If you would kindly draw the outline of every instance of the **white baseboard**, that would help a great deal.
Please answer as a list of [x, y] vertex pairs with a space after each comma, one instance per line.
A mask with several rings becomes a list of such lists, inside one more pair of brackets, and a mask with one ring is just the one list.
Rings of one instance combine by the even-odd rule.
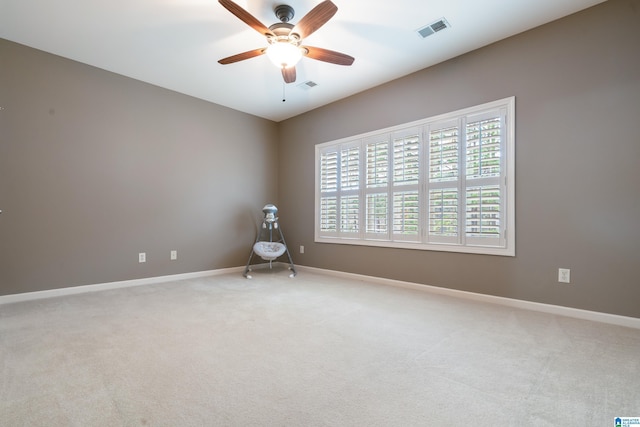
[[376, 277], [303, 266], [296, 266], [298, 271], [305, 271], [345, 278], [423, 291], [460, 298], [489, 303], [510, 307], [540, 312], [562, 316], [633, 328], [640, 329], [640, 318], [630, 317], [548, 304], [482, 294], [434, 286]]
[[[476, 293], [391, 279], [382, 278], [319, 268], [295, 265], [298, 272], [305, 271], [332, 276], [417, 290], [505, 306], [592, 321], [633, 328], [640, 329], [640, 318], [636, 318], [554, 305]], [[221, 269], [154, 277], [98, 284], [80, 286], [0, 296], [0, 305], [5, 304], [53, 297], [152, 284], [233, 273], [240, 273], [244, 271], [244, 267], [233, 267]], [[286, 268], [290, 264], [277, 262], [272, 265]], [[251, 267], [257, 269], [266, 267], [259, 264]]]
[[211, 276], [243, 271], [243, 267], [228, 268], [163, 276], [112, 282], [99, 284], [85, 285], [47, 290], [0, 296], [0, 305], [5, 304], [32, 300], [91, 292], [153, 284], [181, 280]]
[[[228, 273], [240, 273], [244, 271], [245, 267], [232, 267], [228, 268], [170, 275], [153, 277], [97, 284], [75, 286], [55, 289], [14, 294], [0, 296], [0, 305], [18, 302], [70, 295], [114, 289], [145, 285], [211, 276], [227, 274]], [[269, 268], [269, 263], [258, 263], [251, 266], [253, 270], [257, 270]], [[273, 267], [289, 267], [287, 263], [274, 262]]]

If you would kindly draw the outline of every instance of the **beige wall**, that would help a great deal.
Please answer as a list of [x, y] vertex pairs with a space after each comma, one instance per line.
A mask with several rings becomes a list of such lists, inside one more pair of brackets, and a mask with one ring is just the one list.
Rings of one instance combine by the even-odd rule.
[[[299, 264], [577, 308], [640, 317], [640, 131], [640, 2], [636, 0], [611, 0], [590, 9], [284, 122], [280, 126], [280, 172], [281, 216], [287, 228], [287, 239]], [[516, 258], [314, 243], [314, 145], [490, 101], [516, 95]], [[572, 285], [557, 283], [558, 267], [571, 268]], [[300, 244], [305, 245], [305, 254], [297, 253]]]
[[[0, 39], [0, 138], [0, 263], [0, 295], [198, 271], [243, 265], [248, 257], [261, 207], [268, 202], [277, 202], [277, 183], [267, 167], [277, 162], [277, 124], [32, 49]], [[147, 263], [138, 264], [138, 252], [147, 252]], [[178, 261], [168, 261], [172, 249], [178, 250]]]

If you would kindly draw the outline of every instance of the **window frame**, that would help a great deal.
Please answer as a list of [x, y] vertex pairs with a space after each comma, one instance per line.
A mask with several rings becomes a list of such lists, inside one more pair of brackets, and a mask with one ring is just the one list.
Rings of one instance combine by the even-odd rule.
[[[320, 144], [315, 145], [315, 180], [314, 241], [318, 243], [343, 244], [508, 256], [515, 256], [515, 96], [502, 99], [395, 126]], [[500, 120], [499, 164], [500, 176], [473, 178], [467, 177], [466, 151], [468, 124], [496, 117], [498, 111]], [[468, 213], [465, 200], [471, 188], [483, 188], [490, 196], [497, 186], [499, 190], [499, 228], [497, 237], [475, 237], [467, 229]], [[430, 130], [444, 129], [453, 123], [457, 128], [457, 165], [456, 178], [430, 182]], [[457, 236], [438, 236], [430, 234], [430, 195], [439, 189], [451, 189], [455, 187], [457, 191], [456, 208]], [[419, 173], [418, 184], [394, 187], [394, 139], [409, 138], [417, 132], [419, 136]], [[417, 236], [394, 233], [394, 194], [403, 190], [399, 187], [418, 191], [418, 232]], [[381, 186], [368, 186], [368, 159], [367, 144], [387, 141], [387, 169], [386, 184]], [[341, 190], [341, 173], [340, 156], [341, 150], [359, 148], [359, 183], [356, 188]], [[386, 199], [386, 232], [370, 232], [368, 204], [370, 195], [385, 195], [380, 200]], [[359, 209], [357, 231], [342, 232], [339, 206], [342, 196], [357, 197]], [[321, 191], [321, 159], [324, 154], [338, 152], [337, 182], [335, 192]], [[337, 229], [333, 232], [322, 231], [320, 225], [322, 198], [337, 197]], [[377, 212], [385, 209], [381, 204]], [[483, 219], [482, 210], [478, 218]], [[491, 221], [491, 211], [487, 216]]]

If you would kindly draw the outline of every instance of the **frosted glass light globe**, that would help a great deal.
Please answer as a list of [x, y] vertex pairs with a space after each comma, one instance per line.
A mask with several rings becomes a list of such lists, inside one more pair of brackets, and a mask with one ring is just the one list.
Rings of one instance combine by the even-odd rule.
[[267, 49], [266, 54], [273, 64], [280, 68], [288, 68], [294, 66], [299, 62], [303, 55], [300, 48], [286, 41], [282, 41], [271, 44]]

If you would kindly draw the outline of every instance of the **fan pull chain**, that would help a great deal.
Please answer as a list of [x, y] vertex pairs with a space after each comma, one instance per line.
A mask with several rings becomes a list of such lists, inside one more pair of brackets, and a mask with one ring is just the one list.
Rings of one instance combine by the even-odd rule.
[[282, 83], [283, 87], [283, 97], [282, 102], [286, 102], [286, 98], [285, 91], [286, 86], [284, 82]]

